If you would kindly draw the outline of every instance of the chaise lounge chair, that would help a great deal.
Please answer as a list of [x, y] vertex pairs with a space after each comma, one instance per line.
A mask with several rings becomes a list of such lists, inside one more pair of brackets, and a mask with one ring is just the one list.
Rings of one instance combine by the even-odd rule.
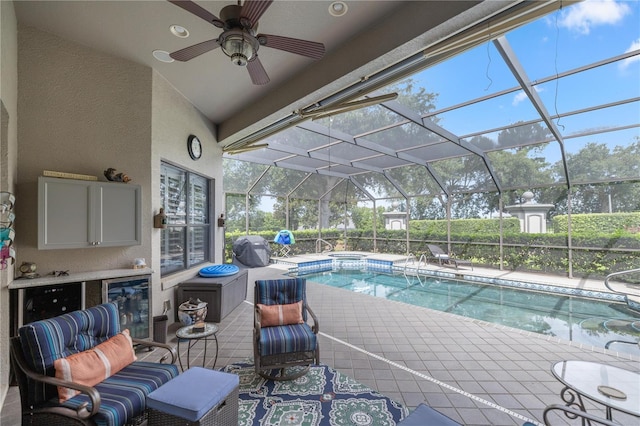
[[460, 265], [467, 265], [471, 267], [471, 270], [473, 270], [473, 265], [471, 260], [461, 259], [456, 258], [451, 254], [446, 253], [443, 249], [436, 245], [428, 244], [428, 247], [434, 260], [437, 260], [439, 265], [454, 265], [457, 270]]

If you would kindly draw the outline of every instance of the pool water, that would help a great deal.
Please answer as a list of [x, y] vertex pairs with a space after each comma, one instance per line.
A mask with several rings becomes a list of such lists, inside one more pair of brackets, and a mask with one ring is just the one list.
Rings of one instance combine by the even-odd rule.
[[[305, 274], [306, 280], [352, 291], [481, 320], [602, 348], [611, 340], [639, 341], [640, 337], [640, 314], [631, 310], [623, 303], [530, 291], [488, 284], [481, 284], [449, 279], [408, 277], [384, 273], [347, 270]], [[636, 355], [640, 355], [639, 345], [613, 344], [609, 349]]]

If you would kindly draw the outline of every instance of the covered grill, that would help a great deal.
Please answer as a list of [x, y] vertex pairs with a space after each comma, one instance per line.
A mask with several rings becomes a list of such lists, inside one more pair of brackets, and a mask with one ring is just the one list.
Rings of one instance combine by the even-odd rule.
[[270, 259], [271, 249], [267, 240], [260, 236], [253, 236], [252, 235], [239, 237], [233, 244], [233, 248], [234, 258], [244, 265], [250, 267], [257, 267], [268, 266]]

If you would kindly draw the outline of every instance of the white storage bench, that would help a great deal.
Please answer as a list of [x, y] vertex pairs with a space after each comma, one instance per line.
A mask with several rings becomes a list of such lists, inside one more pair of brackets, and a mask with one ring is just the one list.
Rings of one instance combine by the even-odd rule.
[[238, 399], [239, 387], [239, 379], [238, 375], [197, 367], [193, 367], [163, 385], [147, 396], [147, 406], [150, 410], [148, 423], [150, 426], [237, 426], [239, 405]]

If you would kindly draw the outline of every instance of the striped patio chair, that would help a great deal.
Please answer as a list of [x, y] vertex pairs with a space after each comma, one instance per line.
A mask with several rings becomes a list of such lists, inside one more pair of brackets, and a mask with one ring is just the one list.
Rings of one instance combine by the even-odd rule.
[[[254, 357], [256, 373], [266, 378], [276, 380], [291, 380], [306, 374], [310, 366], [319, 363], [319, 346], [317, 336], [319, 328], [317, 318], [306, 302], [306, 280], [302, 278], [293, 278], [274, 280], [256, 280], [254, 291], [255, 312], [254, 319]], [[313, 319], [312, 327], [307, 323], [309, 316]], [[306, 366], [307, 368], [287, 369], [294, 366]]]

